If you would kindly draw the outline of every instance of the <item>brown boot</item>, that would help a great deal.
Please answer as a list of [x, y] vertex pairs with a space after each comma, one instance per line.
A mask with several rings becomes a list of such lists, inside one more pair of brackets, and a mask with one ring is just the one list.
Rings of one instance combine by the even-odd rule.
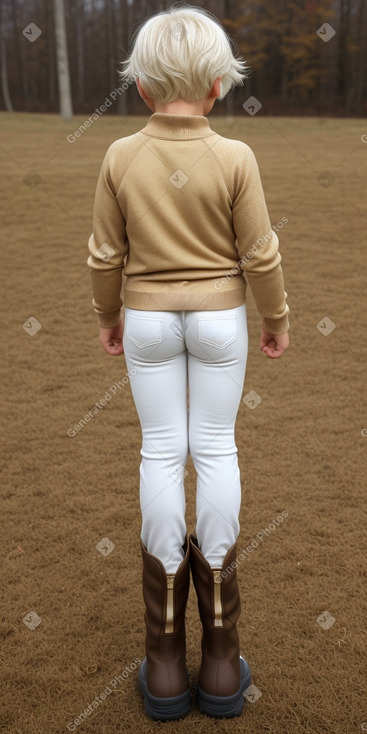
[[202, 658], [198, 683], [198, 706], [203, 713], [219, 717], [231, 717], [240, 715], [244, 704], [244, 692], [251, 682], [251, 673], [248, 663], [239, 653], [239, 641], [236, 624], [240, 614], [240, 599], [235, 567], [230, 567], [236, 556], [236, 543], [229, 549], [224, 559], [222, 568], [211, 568], [198, 546], [198, 541], [194, 535], [190, 535], [190, 562], [194, 584], [198, 599], [199, 612], [203, 628], [202, 645]]
[[167, 574], [163, 565], [159, 559], [148, 552], [141, 540], [140, 542], [143, 560], [143, 593], [146, 609], [145, 613], [146, 635], [146, 654], [139, 671], [139, 683], [144, 699], [146, 713], [154, 720], [168, 720], [182, 718], [189, 713], [191, 706], [191, 692], [186, 664], [185, 614], [190, 582], [189, 549], [187, 538], [183, 547], [185, 555], [175, 574]]

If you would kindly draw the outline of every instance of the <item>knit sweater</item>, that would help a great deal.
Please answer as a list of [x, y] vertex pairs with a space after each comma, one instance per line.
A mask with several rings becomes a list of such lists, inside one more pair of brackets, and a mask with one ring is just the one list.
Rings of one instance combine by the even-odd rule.
[[93, 230], [88, 243], [94, 307], [101, 327], [113, 327], [121, 321], [121, 306], [142, 310], [165, 311], [230, 309], [246, 303], [246, 288], [250, 286], [264, 329], [275, 334], [285, 333], [289, 329], [287, 297], [284, 286], [278, 237], [271, 225], [255, 155], [247, 143], [222, 137], [212, 130], [205, 116], [153, 113], [142, 130], [112, 143], [105, 154], [96, 188], [93, 218]]

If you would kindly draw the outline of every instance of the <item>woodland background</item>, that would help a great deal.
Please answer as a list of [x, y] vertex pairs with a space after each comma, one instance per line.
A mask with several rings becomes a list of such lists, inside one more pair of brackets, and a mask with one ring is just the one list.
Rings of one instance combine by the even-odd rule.
[[[367, 0], [264, 0], [253, 2], [249, 0], [194, 0], [193, 4], [207, 9], [219, 19], [233, 39], [238, 50], [252, 68], [252, 74], [243, 87], [237, 88], [221, 102], [217, 102], [213, 114], [241, 114], [244, 97], [255, 96], [263, 104], [259, 114], [281, 115], [364, 116], [367, 112]], [[132, 35], [146, 17], [177, 3], [142, 0], [0, 0], [0, 55], [1, 65], [0, 110], [30, 112], [60, 112], [66, 120], [74, 114], [89, 114], [102, 104], [109, 92], [122, 84], [118, 75], [120, 64], [128, 55]], [[120, 94], [105, 114], [123, 115], [146, 114], [146, 108], [132, 84], [126, 93]], [[316, 33], [325, 22], [331, 26], [333, 35], [327, 40]], [[31, 23], [39, 29], [37, 38], [28, 30]]]

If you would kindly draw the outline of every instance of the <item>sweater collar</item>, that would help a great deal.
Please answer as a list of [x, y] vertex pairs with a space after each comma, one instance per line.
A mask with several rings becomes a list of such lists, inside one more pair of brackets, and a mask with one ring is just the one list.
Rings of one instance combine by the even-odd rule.
[[205, 116], [158, 113], [153, 113], [149, 119], [147, 125], [140, 132], [153, 137], [178, 140], [195, 139], [216, 134], [210, 127], [208, 120]]

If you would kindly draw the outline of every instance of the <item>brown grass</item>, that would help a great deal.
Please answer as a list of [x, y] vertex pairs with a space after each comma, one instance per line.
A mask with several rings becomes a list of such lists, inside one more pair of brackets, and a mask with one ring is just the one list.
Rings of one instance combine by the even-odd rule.
[[[242, 604], [240, 623], [241, 650], [252, 666], [253, 682], [262, 694], [253, 704], [246, 700], [242, 717], [231, 721], [212, 720], [200, 714], [194, 702], [189, 718], [175, 723], [152, 723], [145, 715], [135, 670], [98, 704], [80, 725], [67, 728], [134, 660], [144, 656], [144, 631], [139, 542], [140, 516], [138, 493], [141, 431], [128, 384], [73, 438], [66, 434], [126, 371], [125, 357], [109, 358], [99, 345], [86, 261], [95, 186], [104, 152], [113, 140], [142, 128], [147, 118], [102, 117], [72, 145], [65, 138], [85, 120], [62, 123], [56, 115], [1, 114], [1, 189], [3, 358], [1, 372], [3, 399], [1, 631], [1, 731], [10, 734], [58, 734], [72, 730], [87, 734], [122, 732], [211, 732], [279, 734], [350, 734], [367, 730], [366, 685], [366, 458], [367, 443], [366, 378], [366, 144], [360, 141], [367, 128], [361, 120], [248, 117], [231, 120], [211, 118], [212, 127], [223, 135], [244, 140], [253, 148], [259, 163], [272, 224], [286, 216], [290, 221], [279, 234], [291, 316], [291, 346], [282, 360], [270, 361], [258, 349], [260, 320], [250, 295], [248, 305], [250, 348], [244, 394], [255, 389], [263, 401], [254, 411], [241, 403], [236, 431], [243, 488], [239, 552], [284, 510], [289, 514], [238, 567]], [[200, 630], [193, 586], [187, 611], [188, 661], [194, 692], [199, 663]], [[189, 532], [194, 530], [195, 472], [190, 457], [186, 480]], [[43, 327], [31, 338], [22, 325], [34, 316]], [[116, 545], [106, 558], [95, 547], [105, 536]], [[337, 326], [327, 337], [316, 326], [327, 315]], [[22, 620], [32, 610], [40, 616], [41, 623], [31, 631]], [[326, 609], [336, 622], [324, 630], [316, 620]], [[316, 178], [326, 169], [336, 178], [329, 187], [323, 187]], [[23, 180], [33, 169], [41, 180], [32, 187]]]

